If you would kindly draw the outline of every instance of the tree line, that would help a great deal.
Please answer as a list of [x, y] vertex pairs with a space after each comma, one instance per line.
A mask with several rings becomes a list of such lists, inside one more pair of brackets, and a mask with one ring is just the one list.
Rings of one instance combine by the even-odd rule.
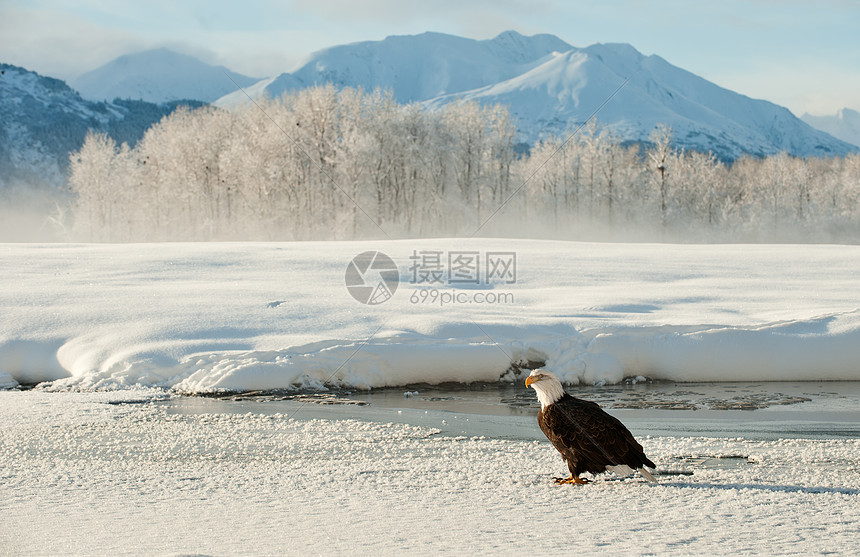
[[709, 241], [802, 241], [857, 242], [860, 238], [860, 156], [803, 159], [782, 154], [762, 159], [742, 158], [728, 165], [707, 154], [674, 148], [670, 128], [656, 127], [648, 145], [627, 145], [592, 121], [564, 137], [550, 137], [520, 154], [515, 143], [516, 128], [506, 108], [465, 102], [430, 111], [417, 104], [400, 105], [387, 93], [323, 86], [253, 103], [244, 109], [228, 111], [209, 106], [176, 110], [151, 127], [134, 147], [117, 143], [104, 133], [90, 133], [80, 150], [70, 156], [70, 185], [76, 200], [65, 225], [71, 238], [92, 241], [232, 240], [244, 239], [285, 240], [483, 235], [598, 240]]

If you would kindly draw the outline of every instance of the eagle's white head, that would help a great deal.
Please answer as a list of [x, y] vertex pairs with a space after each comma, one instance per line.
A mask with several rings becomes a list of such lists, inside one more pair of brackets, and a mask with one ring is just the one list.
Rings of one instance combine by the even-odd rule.
[[555, 374], [541, 369], [534, 369], [526, 379], [525, 385], [534, 389], [541, 404], [542, 409], [560, 399], [565, 393], [563, 386]]

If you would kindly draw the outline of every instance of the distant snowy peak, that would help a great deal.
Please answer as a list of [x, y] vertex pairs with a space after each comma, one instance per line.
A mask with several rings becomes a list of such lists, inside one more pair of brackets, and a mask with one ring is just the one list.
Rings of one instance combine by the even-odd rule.
[[515, 31], [505, 31], [496, 37], [487, 41], [483, 41], [491, 51], [496, 52], [499, 59], [506, 60], [516, 64], [525, 64], [536, 60], [552, 52], [566, 52], [574, 47], [554, 35], [546, 34], [539, 34], [531, 36], [525, 36]]
[[854, 152], [851, 146], [810, 127], [795, 117], [787, 109], [765, 101], [752, 99], [723, 88], [673, 65], [656, 55], [644, 56], [631, 46], [624, 44], [597, 44], [586, 48], [551, 54], [527, 71], [504, 81], [466, 92], [443, 96], [427, 101], [428, 106], [437, 107], [462, 100], [475, 101], [485, 105], [500, 104], [508, 106], [518, 123], [521, 139], [530, 143], [552, 135], [563, 136], [594, 115], [600, 124], [625, 141], [646, 142], [657, 123], [672, 126], [674, 145], [688, 149], [714, 152], [720, 159], [733, 160], [745, 154], [760, 156], [771, 155], [783, 151], [800, 156], [818, 156]]
[[306, 86], [321, 83], [364, 87], [369, 90], [379, 87], [390, 87], [399, 102], [421, 101], [441, 95], [469, 90], [512, 77], [525, 70], [527, 65], [556, 50], [569, 50], [572, 46], [551, 35], [524, 36], [510, 30], [491, 40], [476, 40], [438, 33], [429, 32], [414, 36], [391, 36], [381, 41], [370, 41], [334, 47], [316, 53], [307, 63], [291, 74]]
[[158, 103], [189, 99], [212, 102], [240, 87], [246, 87], [259, 80], [232, 72], [220, 66], [209, 65], [191, 56], [181, 54], [162, 48], [122, 56], [75, 79], [72, 84], [84, 98], [92, 100], [134, 99]]
[[800, 117], [803, 121], [815, 128], [825, 132], [837, 138], [852, 144], [856, 146], [860, 146], [860, 112], [847, 108], [843, 108], [834, 115], [814, 116], [807, 113]]
[[645, 56], [629, 44], [598, 44], [578, 49], [551, 35], [524, 36], [511, 30], [489, 40], [476, 40], [437, 33], [403, 36], [331, 47], [314, 53], [301, 67], [219, 99], [216, 104], [223, 107], [246, 105], [249, 97], [279, 97], [285, 93], [321, 84], [370, 89], [388, 89], [399, 102], [420, 102], [432, 109], [463, 100], [508, 106], [518, 125], [519, 141], [530, 144], [552, 135], [561, 136], [584, 122], [611, 97], [596, 115], [600, 126], [609, 129], [625, 142], [646, 142], [658, 123], [672, 126], [676, 147], [713, 152], [722, 159], [732, 160], [744, 155], [765, 156], [783, 152], [799, 156], [839, 155], [858, 151], [856, 147], [807, 125], [784, 108], [732, 92], [680, 68], [655, 55]]
[[[523, 72], [536, 61], [555, 51], [568, 51], [572, 46], [552, 35], [538, 35], [527, 37], [509, 30], [490, 40], [476, 40], [439, 33], [429, 32], [412, 36], [390, 36], [381, 41], [367, 41], [331, 47], [312, 54], [306, 62], [294, 72], [282, 74], [269, 82], [260, 93], [275, 98], [287, 92], [320, 84], [330, 83], [340, 87], [347, 86], [373, 90], [377, 88], [391, 89], [396, 100], [403, 103], [427, 100], [442, 95], [466, 91], [504, 80]], [[217, 101], [218, 106], [233, 106], [247, 102], [247, 98], [240, 90]]]

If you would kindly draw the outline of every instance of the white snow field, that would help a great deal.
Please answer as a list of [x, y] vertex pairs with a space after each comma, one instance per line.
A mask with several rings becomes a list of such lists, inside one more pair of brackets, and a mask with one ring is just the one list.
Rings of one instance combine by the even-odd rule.
[[[257, 403], [258, 411], [246, 413], [247, 405], [179, 396], [179, 401], [200, 404], [198, 411], [181, 411], [161, 391], [57, 392], [0, 391], [0, 555], [323, 555], [417, 553], [487, 555], [505, 554], [722, 555], [746, 554], [767, 555], [856, 554], [860, 516], [859, 439], [817, 440], [638, 436], [660, 471], [685, 470], [693, 475], [660, 475], [655, 485], [636, 477], [601, 476], [587, 486], [555, 486], [550, 477], [567, 473], [559, 456], [546, 440], [513, 435], [452, 435], [430, 425], [412, 423], [407, 411], [379, 411], [380, 420], [316, 419], [302, 407], [265, 414], [268, 403]], [[701, 455], [725, 457], [726, 467], [691, 464]], [[428, 422], [452, 415], [420, 413]], [[541, 435], [532, 416], [527, 419], [535, 435]], [[637, 421], [621, 416], [637, 434]]]
[[[347, 242], [84, 245], [0, 245], [0, 386], [41, 383], [55, 390], [97, 390], [155, 386], [183, 392], [334, 387], [369, 388], [425, 383], [511, 380], [510, 361], [543, 361], [568, 384], [616, 383], [635, 376], [681, 381], [796, 380], [860, 380], [860, 247], [829, 245], [703, 245], [611, 244], [491, 239], [430, 240]], [[367, 306], [353, 299], [345, 285], [346, 268], [354, 256], [369, 250], [383, 251], [399, 266], [399, 287], [388, 302]], [[487, 260], [512, 262], [514, 252], [516, 269], [484, 285]], [[465, 262], [470, 253], [480, 262], [478, 284], [458, 283], [471, 269], [447, 262]], [[371, 270], [365, 277], [370, 286], [382, 276]], [[442, 282], [418, 284], [418, 279], [435, 277]]]

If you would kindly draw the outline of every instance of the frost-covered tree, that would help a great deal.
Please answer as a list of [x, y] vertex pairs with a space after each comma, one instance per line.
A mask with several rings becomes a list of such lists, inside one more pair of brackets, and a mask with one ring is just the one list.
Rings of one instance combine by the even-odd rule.
[[626, 146], [594, 120], [560, 138], [547, 137], [517, 158], [514, 149], [515, 128], [505, 108], [458, 102], [432, 112], [419, 105], [400, 105], [389, 92], [321, 87], [303, 90], [232, 112], [210, 107], [176, 110], [151, 127], [134, 147], [119, 145], [104, 134], [89, 133], [81, 149], [70, 157], [70, 184], [75, 197], [73, 234], [79, 239], [106, 241], [245, 239], [284, 240], [490, 234], [592, 239], [655, 239], [694, 241], [860, 241], [860, 156], [802, 159], [783, 154], [761, 159], [746, 157], [725, 165], [710, 154], [674, 149], [669, 128], [658, 126], [646, 147]]
[[659, 192], [659, 202], [661, 225], [664, 229], [667, 224], [668, 198], [669, 198], [668, 187], [668, 176], [671, 158], [676, 154], [671, 142], [672, 128], [664, 125], [659, 125], [652, 133], [650, 138], [653, 145], [648, 152], [648, 156], [651, 161], [653, 170], [652, 176]]
[[126, 204], [134, 202], [123, 180], [127, 167], [129, 152], [126, 143], [120, 147], [105, 133], [97, 133], [89, 132], [81, 149], [70, 156], [70, 184], [77, 195], [78, 206], [84, 209], [77, 215], [75, 232], [96, 241], [118, 241], [124, 230], [123, 216], [127, 208]]

